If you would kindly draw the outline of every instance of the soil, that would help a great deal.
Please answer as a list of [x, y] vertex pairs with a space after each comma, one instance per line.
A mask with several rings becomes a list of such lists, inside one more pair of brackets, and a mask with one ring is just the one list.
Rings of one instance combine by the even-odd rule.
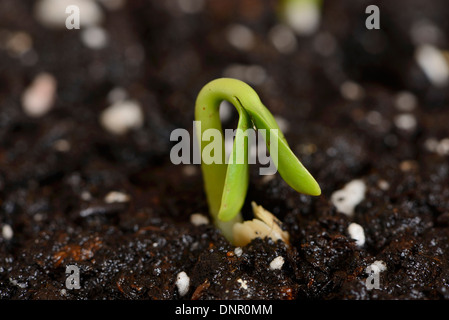
[[[416, 46], [410, 31], [416, 21], [431, 21], [438, 32], [434, 45], [447, 51], [449, 44], [448, 6], [445, 0], [419, 1], [324, 1], [320, 30], [309, 36], [296, 36], [296, 50], [281, 54], [270, 40], [270, 30], [280, 22], [275, 0], [206, 0], [201, 12], [183, 13], [176, 1], [129, 0], [117, 11], [100, 4], [105, 18], [101, 26], [109, 34], [107, 47], [97, 50], [86, 47], [80, 39], [81, 30], [48, 29], [36, 20], [32, 1], [2, 0], [0, 8], [0, 228], [11, 227], [13, 236], [0, 235], [0, 299], [288, 299], [449, 299], [449, 154], [429, 149], [428, 142], [449, 137], [448, 86], [434, 86], [415, 60]], [[251, 168], [250, 187], [242, 214], [251, 219], [250, 201], [255, 201], [281, 219], [291, 238], [291, 247], [265, 239], [255, 239], [238, 254], [212, 224], [196, 226], [189, 221], [192, 213], [208, 214], [200, 167], [196, 165], [173, 165], [170, 161], [170, 132], [177, 128], [192, 129], [195, 96], [208, 81], [223, 76], [232, 64], [255, 65], [262, 68], [263, 81], [251, 83], [269, 110], [287, 123], [286, 140], [323, 189], [320, 198], [297, 194], [277, 174], [271, 180], [257, 174], [257, 165]], [[141, 105], [145, 118], [143, 126], [118, 137], [102, 127], [99, 114], [109, 106], [108, 95], [115, 88], [122, 88]], [[40, 71], [52, 74], [57, 79], [57, 96], [53, 109], [40, 118], [33, 118], [24, 113], [20, 97]], [[356, 178], [366, 183], [366, 194], [351, 217], [337, 211], [330, 196]], [[20, 31], [31, 36], [33, 57], [12, 55], [4, 45], [4, 34]], [[228, 28], [237, 23], [252, 29], [255, 44], [247, 51], [234, 47], [227, 39]], [[406, 112], [417, 124], [405, 129], [394, 120], [404, 112], [397, 108], [398, 95], [405, 91], [416, 97], [416, 107]], [[387, 268], [380, 273], [380, 288], [368, 290], [366, 267], [381, 260]], [[365, 9], [370, 3], [380, 6], [381, 30], [367, 30]], [[66, 268], [69, 264], [80, 267], [81, 289], [66, 290]], [[352, 222], [363, 226], [366, 242], [359, 247], [347, 232]], [[181, 298], [175, 283], [177, 274], [183, 271], [191, 278], [188, 293]], [[104, 197], [113, 190], [128, 194], [130, 201], [109, 203]], [[270, 261], [281, 255], [285, 262], [280, 270], [270, 270]], [[359, 94], [342, 94], [342, 85], [349, 80]], [[70, 148], [54, 148], [55, 142], [63, 139]], [[235, 111], [226, 125], [232, 126], [238, 117]]]

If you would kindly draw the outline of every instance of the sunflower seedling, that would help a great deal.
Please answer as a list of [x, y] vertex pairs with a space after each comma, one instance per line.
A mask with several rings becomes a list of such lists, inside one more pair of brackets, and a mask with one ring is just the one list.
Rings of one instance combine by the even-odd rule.
[[[226, 238], [233, 243], [243, 245], [252, 239], [242, 239], [250, 233], [250, 229], [256, 230], [253, 235], [270, 235], [288, 242], [288, 236], [279, 227], [279, 222], [272, 214], [253, 203], [253, 210], [257, 219], [243, 223], [240, 211], [244, 203], [249, 182], [248, 143], [248, 135], [246, 131], [253, 128], [257, 130], [266, 132], [264, 139], [273, 161], [282, 178], [295, 190], [305, 194], [317, 196], [321, 194], [319, 185], [291, 150], [285, 138], [273, 116], [263, 104], [255, 91], [247, 84], [239, 80], [228, 78], [221, 78], [212, 81], [205, 85], [198, 94], [195, 107], [195, 127], [202, 157], [201, 165], [205, 189], [210, 213], [216, 226], [221, 230]], [[223, 134], [213, 139], [221, 139], [220, 144], [221, 152], [211, 151], [209, 144], [212, 137], [208, 131], [212, 129], [221, 133], [222, 129], [219, 113], [220, 102], [227, 100], [237, 109], [239, 117], [233, 145], [229, 159], [225, 159], [224, 141]], [[261, 225], [267, 225], [268, 229]]]

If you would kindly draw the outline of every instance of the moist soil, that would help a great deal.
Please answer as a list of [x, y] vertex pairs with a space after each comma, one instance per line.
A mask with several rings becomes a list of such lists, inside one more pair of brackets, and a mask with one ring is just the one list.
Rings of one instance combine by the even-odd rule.
[[[276, 1], [207, 1], [198, 13], [184, 13], [175, 1], [130, 0], [117, 10], [100, 7], [105, 16], [102, 26], [108, 35], [107, 47], [95, 51], [85, 46], [80, 37], [81, 30], [47, 29], [36, 21], [32, 1], [0, 1], [0, 33], [23, 31], [31, 37], [35, 60], [12, 55], [0, 46], [0, 226], [11, 226], [13, 237], [0, 236], [0, 299], [283, 299], [449, 299], [449, 156], [427, 148], [429, 139], [440, 141], [449, 136], [448, 88], [433, 85], [414, 59], [416, 46], [409, 32], [416, 21], [426, 18], [441, 32], [434, 45], [448, 49], [448, 3], [434, 0], [431, 6], [418, 1], [377, 1], [381, 14], [381, 30], [367, 30], [365, 8], [374, 1], [324, 1], [320, 29], [310, 36], [296, 36], [296, 49], [288, 53], [279, 52], [270, 39], [270, 30], [280, 22]], [[255, 239], [238, 253], [212, 224], [196, 226], [189, 221], [192, 213], [208, 213], [199, 165], [173, 165], [170, 160], [170, 132], [177, 128], [192, 129], [195, 96], [206, 82], [224, 75], [234, 65], [256, 66], [264, 81], [250, 81], [269, 110], [288, 125], [285, 135], [293, 150], [320, 184], [323, 194], [317, 198], [298, 194], [287, 185], [278, 174], [270, 178], [258, 175], [257, 166], [252, 166], [249, 190], [242, 213], [248, 219], [252, 218], [250, 201], [255, 201], [281, 219], [291, 238], [290, 246], [267, 239]], [[109, 105], [108, 94], [115, 88], [123, 88], [131, 99], [138, 101], [144, 113], [144, 125], [119, 137], [103, 129], [98, 117]], [[39, 72], [49, 72], [57, 79], [58, 89], [54, 108], [39, 119], [27, 116], [21, 108], [21, 95]], [[351, 217], [337, 211], [331, 200], [331, 194], [357, 178], [366, 184], [366, 194]], [[250, 49], [234, 48], [226, 38], [230, 25], [241, 24], [252, 30], [254, 43]], [[416, 107], [406, 113], [416, 121], [410, 129], [398, 126], [395, 119], [404, 112], [397, 108], [397, 96], [406, 90], [416, 98]], [[387, 269], [380, 273], [380, 288], [368, 290], [366, 267], [381, 260]], [[66, 266], [73, 265], [80, 267], [81, 289], [66, 290]], [[366, 241], [361, 247], [347, 234], [351, 222], [363, 226]], [[183, 271], [191, 278], [188, 293], [181, 297], [176, 286], [177, 274]], [[104, 197], [113, 190], [129, 195], [129, 201], [108, 203]], [[359, 89], [356, 95], [341, 94], [344, 81], [351, 81]], [[279, 255], [285, 259], [281, 270], [270, 270], [270, 262]], [[67, 140], [69, 148], [54, 148], [55, 141]], [[232, 127], [238, 117], [235, 111], [225, 125]]]

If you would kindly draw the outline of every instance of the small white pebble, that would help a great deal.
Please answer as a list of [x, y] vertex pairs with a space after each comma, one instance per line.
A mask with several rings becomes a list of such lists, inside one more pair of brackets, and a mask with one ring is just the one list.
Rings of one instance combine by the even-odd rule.
[[438, 155], [443, 156], [449, 155], [449, 138], [443, 138], [438, 144], [436, 151]]
[[407, 131], [412, 131], [416, 128], [417, 124], [417, 120], [413, 114], [412, 114], [407, 113], [398, 115], [394, 118], [394, 122], [396, 126], [400, 129]]
[[268, 77], [264, 68], [258, 65], [251, 65], [246, 68], [245, 77], [248, 81], [256, 85], [262, 84], [266, 79]]
[[37, 0], [34, 10], [34, 13], [36, 20], [46, 27], [51, 28], [66, 28], [66, 20], [69, 16], [65, 9], [70, 6], [76, 6], [79, 8], [80, 16], [80, 28], [101, 24], [103, 17], [103, 13], [96, 1], [88, 0]]
[[424, 143], [425, 148], [429, 151], [432, 152], [436, 152], [437, 148], [439, 144], [439, 141], [437, 139], [433, 138], [428, 138]]
[[440, 156], [444, 156], [449, 155], [449, 138], [445, 138], [439, 141], [437, 139], [433, 138], [428, 138], [424, 143], [425, 148], [429, 151], [432, 152], [436, 153]]
[[183, 271], [179, 273], [178, 272], [176, 283], [176, 285], [178, 289], [178, 293], [179, 293], [181, 297], [186, 295], [188, 293], [190, 284], [190, 279], [187, 274]]
[[384, 262], [380, 260], [376, 260], [375, 262], [370, 265], [371, 269], [373, 273], [377, 274], [386, 270], [387, 270], [387, 266], [386, 266], [385, 262]]
[[378, 185], [379, 188], [384, 191], [388, 190], [390, 188], [390, 184], [385, 180], [379, 180], [377, 185]]
[[62, 152], [66, 152], [70, 151], [71, 147], [71, 146], [70, 142], [64, 139], [57, 139], [53, 144], [53, 148], [57, 151]]
[[281, 53], [287, 54], [295, 51], [297, 47], [297, 41], [294, 32], [287, 26], [280, 24], [273, 27], [269, 32], [268, 36], [274, 47]]
[[416, 161], [412, 160], [404, 160], [399, 164], [399, 168], [402, 172], [406, 172], [417, 169], [418, 165]]
[[137, 129], [143, 126], [144, 120], [144, 116], [141, 108], [139, 104], [135, 101], [129, 100], [114, 103], [103, 111], [100, 116], [100, 121], [102, 125], [105, 129], [111, 133], [118, 135], [122, 135], [126, 133], [132, 129]]
[[238, 279], [237, 282], [240, 283], [240, 288], [244, 288], [242, 289], [246, 290], [248, 289], [247, 280]]
[[317, 1], [285, 1], [284, 4], [283, 9], [287, 24], [299, 35], [309, 35], [314, 33], [318, 28], [320, 23], [321, 17], [321, 12]]
[[82, 43], [87, 47], [91, 49], [96, 50], [102, 49], [107, 46], [108, 42], [108, 35], [106, 31], [102, 28], [95, 26], [94, 26], [82, 29], [81, 36]]
[[26, 288], [27, 288], [27, 284], [25, 283], [20, 283], [16, 280], [12, 278], [9, 278], [10, 283], [13, 285], [23, 289]]
[[24, 92], [22, 96], [22, 106], [24, 111], [28, 116], [37, 118], [43, 116], [52, 109], [55, 98], [57, 83], [56, 79], [50, 74], [46, 73], [41, 73], [36, 76], [33, 81], [30, 85]]
[[417, 100], [416, 96], [411, 93], [407, 91], [403, 91], [401, 92], [400, 92], [396, 95], [394, 103], [396, 108], [400, 111], [406, 112], [410, 112], [414, 110], [416, 108], [417, 104]]
[[45, 216], [45, 214], [43, 213], [36, 213], [33, 217], [34, 221], [36, 222], [40, 222], [44, 220]]
[[83, 191], [80, 196], [80, 198], [84, 201], [90, 201], [92, 198], [92, 196], [90, 192], [88, 191]]
[[243, 253], [243, 249], [240, 247], [236, 247], [234, 250], [234, 254], [238, 257], [240, 257]]
[[345, 214], [351, 217], [354, 213], [355, 208], [359, 203], [363, 201], [365, 196], [366, 186], [363, 180], [357, 179], [348, 183], [341, 189], [334, 192], [331, 196], [331, 201], [333, 205], [337, 208], [337, 211]]
[[340, 87], [340, 91], [343, 97], [348, 100], [354, 101], [358, 101], [364, 98], [365, 92], [363, 88], [358, 84], [352, 81], [347, 80]]
[[348, 227], [348, 233], [351, 238], [352, 239], [356, 240], [356, 245], [360, 247], [362, 247], [365, 243], [365, 236], [363, 227], [356, 223], [351, 223]]
[[10, 225], [6, 224], [2, 226], [2, 237], [6, 240], [10, 240], [12, 239], [14, 234], [12, 229]]
[[419, 65], [430, 81], [434, 86], [439, 87], [445, 86], [449, 80], [449, 67], [446, 59], [443, 53], [437, 48], [431, 45], [425, 44], [427, 45], [422, 45], [417, 48], [415, 54], [415, 59], [418, 65]]
[[207, 216], [204, 215], [199, 213], [195, 213], [190, 216], [190, 222], [194, 225], [196, 226], [205, 225], [209, 224], [209, 220]]
[[269, 265], [270, 270], [280, 270], [282, 267], [285, 261], [283, 257], [282, 256], [278, 256], [270, 262], [270, 267]]
[[226, 35], [228, 41], [231, 45], [240, 50], [247, 51], [251, 50], [255, 43], [255, 38], [253, 32], [247, 27], [243, 25], [239, 24], [232, 24], [228, 29]]
[[130, 200], [130, 196], [124, 193], [116, 191], [111, 191], [105, 196], [104, 201], [107, 203], [122, 203], [129, 202]]

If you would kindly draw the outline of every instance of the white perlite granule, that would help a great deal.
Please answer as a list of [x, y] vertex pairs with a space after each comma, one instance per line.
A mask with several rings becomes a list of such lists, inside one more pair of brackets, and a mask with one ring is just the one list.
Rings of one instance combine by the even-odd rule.
[[10, 225], [6, 224], [2, 226], [2, 237], [6, 240], [11, 240], [14, 234], [12, 229]]
[[144, 116], [140, 106], [136, 101], [130, 100], [126, 100], [124, 101], [120, 101], [113, 104], [103, 111], [100, 116], [100, 122], [103, 127], [108, 131], [112, 133], [117, 135], [121, 135], [126, 133], [132, 129], [137, 129], [143, 126], [144, 120]]
[[321, 12], [318, 4], [314, 1], [288, 1], [284, 3], [283, 9], [286, 21], [286, 22], [297, 34], [302, 36], [309, 35], [313, 34], [318, 28], [320, 24], [321, 18]]
[[22, 106], [23, 110], [28, 116], [36, 118], [44, 116], [48, 112], [52, 109], [56, 94], [57, 81], [51, 74], [47, 73], [41, 73], [36, 76], [33, 81], [27, 89], [23, 92], [22, 97]]
[[443, 138], [439, 143], [436, 149], [437, 154], [441, 156], [449, 155], [449, 138]]
[[97, 50], [102, 49], [106, 47], [108, 43], [108, 34], [106, 30], [100, 27], [94, 26], [93, 27], [89, 27], [82, 30], [81, 37], [82, 43], [87, 47], [91, 49]]
[[410, 92], [406, 91], [401, 91], [396, 95], [395, 100], [395, 107], [400, 111], [406, 112], [410, 112], [414, 110], [416, 108], [417, 104], [417, 97]]
[[427, 45], [422, 45], [417, 48], [415, 54], [415, 59], [417, 63], [421, 68], [428, 78], [433, 85], [439, 87], [443, 86], [447, 84], [449, 80], [449, 67], [446, 59], [441, 51], [437, 48], [431, 45], [425, 44]]
[[409, 113], [406, 113], [398, 115], [394, 118], [394, 122], [397, 128], [407, 131], [412, 131], [416, 128], [417, 124], [417, 121], [414, 115]]
[[382, 180], [379, 180], [377, 184], [380, 189], [384, 191], [388, 190], [390, 188], [390, 184], [385, 180], [381, 179]]
[[337, 208], [337, 211], [345, 214], [349, 216], [353, 216], [355, 207], [362, 201], [364, 200], [366, 190], [366, 186], [364, 182], [360, 179], [356, 179], [348, 183], [341, 189], [334, 192], [331, 196], [331, 201], [333, 205]]
[[384, 262], [380, 260], [376, 260], [375, 262], [370, 265], [371, 269], [371, 271], [375, 274], [377, 274], [386, 270], [387, 268], [385, 262]]
[[104, 201], [107, 203], [124, 203], [130, 201], [130, 196], [124, 193], [116, 191], [111, 191], [105, 196]]
[[280, 270], [282, 267], [285, 261], [283, 257], [282, 256], [278, 256], [270, 262], [270, 270]]
[[53, 148], [57, 151], [62, 152], [66, 152], [70, 151], [71, 147], [71, 146], [70, 142], [64, 139], [57, 139], [53, 144]]
[[234, 254], [238, 257], [240, 257], [243, 253], [243, 251], [241, 247], [236, 247], [234, 250]]
[[18, 288], [24, 289], [28, 287], [27, 283], [20, 283], [16, 280], [12, 278], [9, 278], [10, 283], [15, 286], [20, 287]]
[[356, 245], [360, 247], [364, 245], [365, 243], [365, 236], [363, 227], [356, 223], [351, 223], [348, 227], [348, 233], [351, 238], [352, 239], [356, 240]]
[[176, 285], [178, 289], [178, 291], [181, 297], [186, 295], [188, 292], [189, 291], [190, 279], [187, 274], [183, 271], [179, 273], [178, 272], [176, 283]]
[[240, 288], [245, 289], [243, 290], [247, 290], [248, 289], [247, 280], [238, 279], [237, 282], [240, 283]]
[[343, 82], [340, 87], [340, 92], [343, 97], [348, 100], [354, 101], [358, 101], [362, 99], [365, 95], [365, 91], [364, 88], [357, 83], [349, 80]]
[[190, 216], [190, 222], [194, 225], [196, 226], [205, 225], [209, 224], [209, 220], [208, 217], [200, 213], [195, 213]]
[[92, 200], [92, 196], [90, 192], [88, 191], [83, 191], [82, 193], [81, 191], [80, 198], [84, 201], [88, 201]]
[[297, 41], [294, 32], [287, 26], [279, 24], [272, 28], [269, 32], [268, 36], [274, 47], [281, 53], [287, 54], [294, 52], [297, 47]]
[[430, 138], [425, 141], [425, 147], [428, 151], [436, 153], [440, 156], [444, 156], [449, 155], [449, 138], [445, 138], [439, 141], [434, 138]]
[[247, 27], [243, 25], [239, 24], [233, 24], [228, 28], [226, 36], [229, 43], [236, 48], [240, 50], [247, 51], [253, 48], [255, 42], [255, 38], [252, 31]]

